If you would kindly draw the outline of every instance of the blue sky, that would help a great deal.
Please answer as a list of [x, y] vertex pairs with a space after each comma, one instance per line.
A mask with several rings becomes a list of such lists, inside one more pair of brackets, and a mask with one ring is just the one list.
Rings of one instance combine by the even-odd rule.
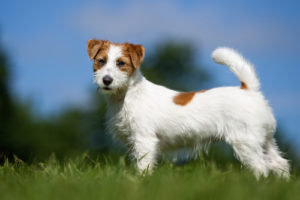
[[16, 1], [2, 0], [0, 8], [0, 40], [8, 52], [12, 63], [14, 76], [12, 86], [16, 96], [26, 100], [30, 99], [34, 101], [36, 108], [43, 113], [51, 113], [59, 111], [65, 106], [75, 105], [83, 107], [87, 105], [91, 94], [94, 88], [92, 81], [92, 69], [86, 53], [86, 41], [91, 38], [100, 38], [120, 42], [126, 41], [145, 44], [146, 50], [146, 55], [153, 50], [153, 45], [162, 39], [171, 37], [177, 40], [188, 40], [193, 41], [201, 56], [201, 62], [205, 64], [210, 72], [215, 75], [214, 86], [239, 84], [236, 77], [230, 73], [228, 69], [214, 64], [210, 57], [210, 53], [217, 47], [226, 45], [237, 49], [255, 65], [262, 83], [262, 90], [272, 106], [279, 122], [287, 132], [287, 138], [300, 145], [300, 133], [298, 126], [300, 119], [300, 86], [298, 78], [300, 74], [300, 1], [260, 1], [256, 0], [248, 1], [193, 1], [181, 0], [173, 1], [167, 0], [163, 1], [159, 0], [145, 1], [138, 0], [124, 1], [117, 0], [105, 1], [74, 1], [69, 0], [59, 1], [54, 0], [50, 1], [38, 0]]

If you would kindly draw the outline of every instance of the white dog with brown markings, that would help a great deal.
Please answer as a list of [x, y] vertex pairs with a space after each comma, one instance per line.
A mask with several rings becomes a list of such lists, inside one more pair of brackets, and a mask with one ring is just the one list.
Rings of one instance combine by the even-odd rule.
[[271, 109], [260, 90], [260, 83], [257, 77], [253, 66], [238, 53], [232, 49], [224, 47], [218, 48], [212, 53], [212, 57], [215, 62], [228, 66], [241, 82], [241, 86], [233, 87], [223, 87], [195, 92], [178, 92], [150, 82], [141, 74], [139, 67], [144, 59], [144, 46], [127, 43], [119, 44], [104, 40], [93, 39], [88, 41], [87, 48], [89, 58], [94, 61], [93, 67], [94, 71], [94, 81], [100, 88], [107, 100], [108, 110], [107, 114], [108, 120], [108, 130], [128, 146], [132, 155], [136, 160], [139, 171], [151, 170], [156, 162], [157, 155], [163, 151], [185, 147], [196, 148], [211, 140], [223, 140], [232, 146], [236, 156], [242, 163], [253, 171], [256, 177], [267, 176], [270, 171], [279, 176], [289, 178], [289, 162], [282, 157], [273, 136], [276, 128], [276, 122]]

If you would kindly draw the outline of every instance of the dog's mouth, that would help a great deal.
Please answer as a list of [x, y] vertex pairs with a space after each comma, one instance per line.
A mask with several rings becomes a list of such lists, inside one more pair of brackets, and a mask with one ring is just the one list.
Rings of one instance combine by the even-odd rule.
[[105, 87], [97, 87], [97, 91], [100, 92], [102, 91], [100, 90], [104, 91], [102, 90], [107, 91], [111, 91], [112, 89], [113, 88]]
[[112, 90], [111, 88], [107, 87], [103, 87], [103, 89], [107, 91]]

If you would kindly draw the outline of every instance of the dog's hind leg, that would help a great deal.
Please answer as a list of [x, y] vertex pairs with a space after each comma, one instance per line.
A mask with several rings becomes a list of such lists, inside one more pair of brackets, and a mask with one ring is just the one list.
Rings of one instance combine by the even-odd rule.
[[289, 172], [289, 164], [287, 160], [283, 158], [282, 159], [281, 153], [278, 148], [276, 142], [274, 138], [272, 137], [266, 141], [265, 148], [265, 159], [269, 169], [277, 175], [285, 178], [288, 179], [290, 175]]
[[[260, 176], [267, 177], [269, 172], [269, 170], [266, 163], [265, 158], [263, 145], [260, 144], [257, 139], [253, 136], [252, 137], [248, 135], [242, 135], [245, 137], [240, 137], [232, 139], [232, 138], [226, 140], [232, 147], [236, 156], [242, 163], [243, 164], [251, 169], [258, 180]], [[242, 133], [238, 134], [241, 135]]]

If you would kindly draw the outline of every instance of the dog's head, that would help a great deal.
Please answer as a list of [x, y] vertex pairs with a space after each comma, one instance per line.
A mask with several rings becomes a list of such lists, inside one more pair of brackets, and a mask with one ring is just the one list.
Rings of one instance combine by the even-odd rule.
[[97, 40], [93, 39], [88, 41], [87, 46], [87, 50], [90, 60], [94, 60], [93, 66], [94, 74], [94, 81], [104, 93], [113, 93], [119, 90], [127, 88], [129, 81], [131, 77], [141, 64], [143, 60], [145, 51], [143, 45], [136, 45], [128, 43], [119, 44], [115, 43], [105, 40]]

